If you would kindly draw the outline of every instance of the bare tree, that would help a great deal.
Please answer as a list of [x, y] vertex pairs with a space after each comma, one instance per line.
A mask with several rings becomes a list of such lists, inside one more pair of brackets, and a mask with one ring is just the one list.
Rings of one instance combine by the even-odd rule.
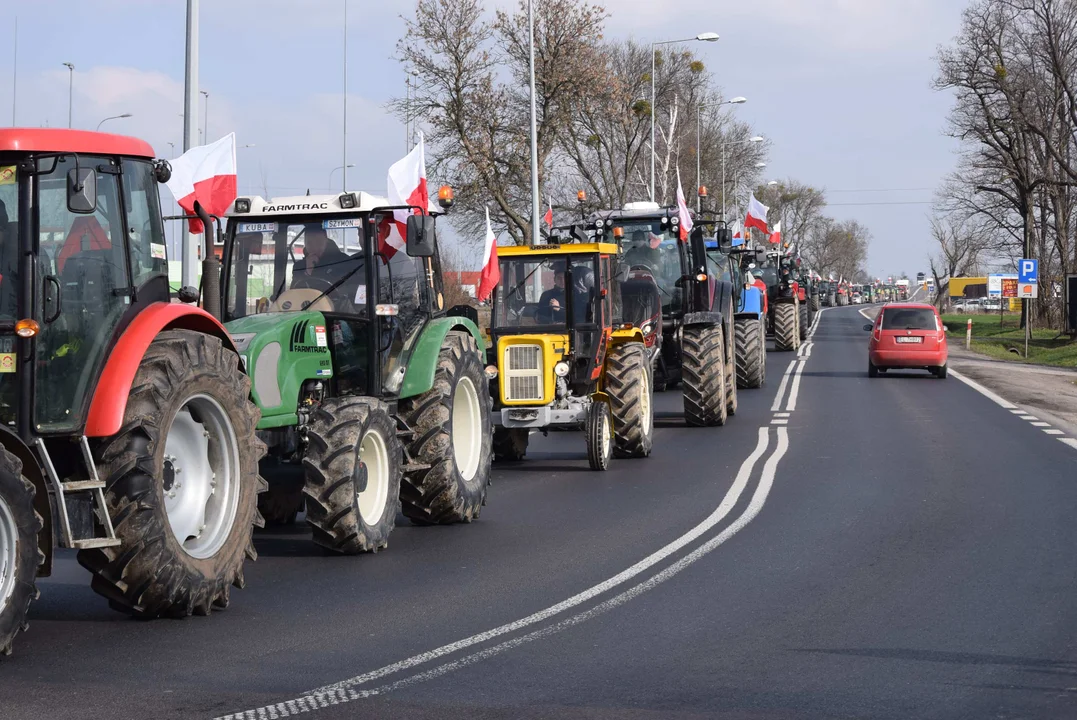
[[971, 275], [978, 272], [982, 256], [989, 243], [982, 218], [978, 221], [936, 211], [930, 219], [932, 236], [938, 246], [937, 252], [929, 258], [936, 289], [936, 305], [941, 310], [947, 306], [949, 297], [948, 286], [951, 278]]

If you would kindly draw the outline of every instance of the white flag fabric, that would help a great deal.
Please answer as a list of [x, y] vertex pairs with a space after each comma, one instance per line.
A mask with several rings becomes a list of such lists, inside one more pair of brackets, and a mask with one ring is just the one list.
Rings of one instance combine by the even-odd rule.
[[[427, 187], [424, 140], [420, 132], [419, 142], [413, 150], [402, 159], [391, 166], [388, 173], [388, 190], [387, 195], [390, 205], [409, 205], [421, 208], [421, 214], [427, 214], [429, 206], [429, 199]], [[405, 248], [406, 226], [408, 216], [418, 212], [405, 210], [395, 210], [394, 215], [394, 223], [380, 249], [387, 258], [391, 258], [396, 252]]]
[[688, 237], [694, 226], [690, 211], [687, 206], [682, 186], [678, 167], [677, 176], [678, 183], [677, 188], [677, 197], [680, 237], [680, 241], [687, 241]]
[[[223, 217], [237, 196], [237, 175], [235, 133], [230, 133], [214, 143], [192, 148], [179, 157], [171, 161], [172, 174], [166, 184], [180, 206], [189, 214], [194, 214], [196, 200], [209, 215]], [[191, 233], [202, 233], [202, 222], [192, 219], [189, 223]]]
[[479, 301], [485, 301], [500, 281], [500, 274], [496, 236], [493, 231], [488, 208], [486, 208], [486, 223], [487, 227], [484, 250], [483, 263], [476, 295]]

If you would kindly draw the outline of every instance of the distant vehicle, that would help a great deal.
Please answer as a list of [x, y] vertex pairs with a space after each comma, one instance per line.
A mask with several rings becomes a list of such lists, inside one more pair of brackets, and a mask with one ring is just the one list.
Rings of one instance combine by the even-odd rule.
[[985, 312], [994, 312], [1001, 311], [1002, 307], [1002, 301], [998, 298], [987, 298], [982, 300], [980, 305], [980, 309]]
[[922, 369], [930, 372], [940, 379], [945, 379], [947, 372], [948, 351], [945, 328], [936, 309], [931, 305], [911, 303], [887, 304], [879, 313], [875, 322], [864, 325], [864, 330], [870, 332], [868, 374], [872, 379], [891, 369]]
[[922, 272], [918, 272], [920, 273], [917, 273], [917, 283], [923, 283], [925, 280], [926, 275]]
[[853, 292], [852, 297], [852, 304], [863, 304], [863, 295], [859, 292]]
[[978, 298], [963, 298], [957, 300], [953, 305], [953, 310], [960, 312], [980, 312], [983, 308], [984, 299]]

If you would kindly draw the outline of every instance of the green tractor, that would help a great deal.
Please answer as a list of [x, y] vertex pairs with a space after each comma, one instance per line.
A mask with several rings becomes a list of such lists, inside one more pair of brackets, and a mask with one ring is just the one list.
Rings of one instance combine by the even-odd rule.
[[[270, 524], [291, 523], [304, 508], [316, 544], [344, 555], [384, 549], [399, 510], [417, 525], [469, 522], [479, 517], [490, 479], [492, 437], [491, 402], [484, 367], [484, 342], [470, 309], [445, 309], [435, 230], [437, 212], [426, 214], [431, 208], [391, 207], [388, 201], [362, 192], [275, 199], [241, 197], [234, 202], [223, 243], [222, 316], [252, 380], [252, 395], [262, 411], [257, 433], [269, 450], [260, 467], [270, 487], [258, 505]], [[443, 209], [451, 206], [451, 190], [444, 188], [438, 197]]]

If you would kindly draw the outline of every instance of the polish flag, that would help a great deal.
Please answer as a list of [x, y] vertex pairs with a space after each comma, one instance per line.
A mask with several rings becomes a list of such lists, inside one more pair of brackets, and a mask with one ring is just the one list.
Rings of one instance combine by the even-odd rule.
[[548, 200], [548, 209], [544, 216], [544, 221], [548, 228], [548, 229], [552, 231], [553, 225], [553, 217], [552, 202]]
[[731, 227], [733, 233], [732, 237], [733, 241], [731, 245], [736, 246], [743, 245], [745, 241], [743, 237], [741, 224], [739, 220], [736, 220]]
[[686, 242], [694, 225], [685, 199], [678, 168], [677, 175], [678, 180], [677, 193], [677, 198], [679, 225], [680, 241]]
[[[204, 210], [211, 215], [223, 217], [237, 196], [237, 174], [235, 134], [231, 133], [212, 144], [192, 148], [171, 162], [172, 172], [167, 185], [181, 208], [189, 214], [195, 214], [195, 202], [199, 203]], [[193, 219], [189, 221], [189, 230], [193, 233], [203, 233], [201, 220]]]
[[771, 244], [781, 244], [781, 225], [780, 221], [774, 224], [773, 232], [770, 236], [769, 240]]
[[412, 214], [427, 214], [429, 206], [425, 161], [424, 139], [421, 132], [418, 145], [405, 157], [390, 167], [388, 175], [388, 191], [387, 195], [390, 206], [409, 205], [422, 208], [418, 211], [402, 210], [395, 210], [393, 223], [387, 236], [379, 242], [379, 250], [387, 259], [391, 259], [396, 252], [406, 248], [406, 225], [408, 216]]
[[767, 215], [769, 208], [758, 201], [752, 193], [749, 202], [747, 216], [745, 222], [745, 228], [755, 227], [759, 229], [765, 234], [769, 234], [767, 222]]
[[493, 231], [488, 208], [486, 208], [486, 220], [487, 228], [483, 258], [484, 262], [480, 275], [476, 296], [480, 302], [485, 301], [500, 281], [500, 274], [496, 236]]

